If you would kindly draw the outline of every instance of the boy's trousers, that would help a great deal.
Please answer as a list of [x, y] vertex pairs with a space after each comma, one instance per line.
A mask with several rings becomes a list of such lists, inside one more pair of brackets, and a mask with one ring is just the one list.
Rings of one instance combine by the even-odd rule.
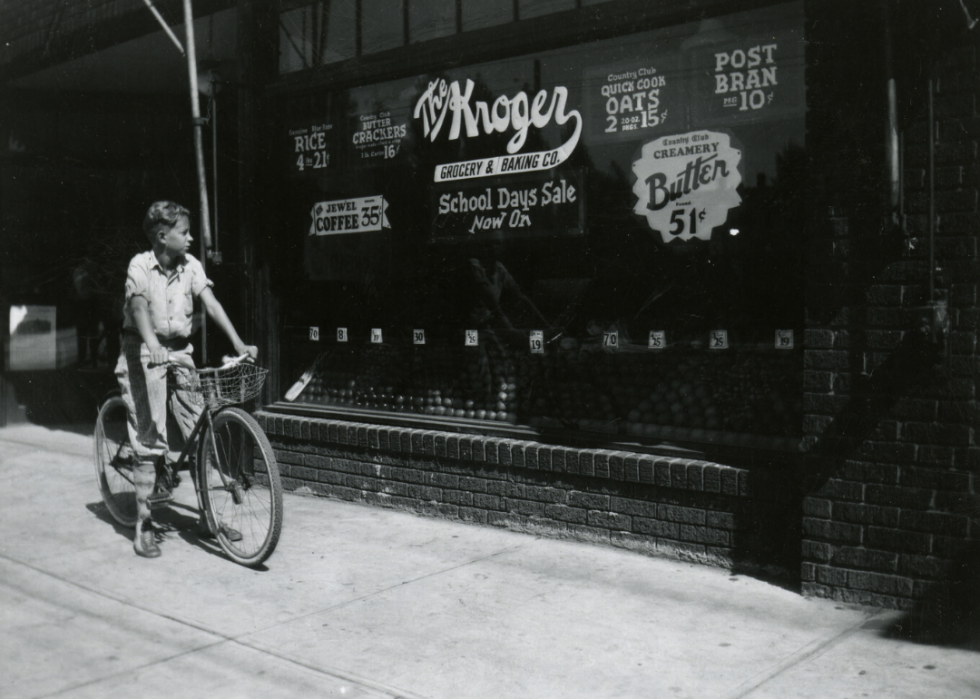
[[[197, 383], [192, 370], [178, 363], [149, 366], [150, 352], [136, 333], [123, 332], [119, 359], [115, 371], [128, 411], [128, 429], [130, 445], [134, 453], [134, 482], [136, 494], [138, 520], [145, 520], [151, 515], [146, 500], [152, 494], [156, 478], [156, 461], [169, 450], [167, 435], [167, 405], [169, 393], [170, 408], [186, 441], [203, 409], [201, 394], [168, 387], [168, 370], [177, 375], [181, 385]], [[185, 339], [160, 342], [169, 350], [173, 361], [193, 366], [191, 354], [194, 347]]]

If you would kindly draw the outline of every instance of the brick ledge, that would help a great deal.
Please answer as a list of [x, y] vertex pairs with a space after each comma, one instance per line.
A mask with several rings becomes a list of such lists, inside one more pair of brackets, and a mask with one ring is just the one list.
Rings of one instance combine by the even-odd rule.
[[646, 484], [660, 487], [741, 497], [754, 495], [749, 470], [702, 460], [643, 454], [625, 451], [557, 446], [533, 441], [464, 434], [419, 428], [393, 427], [368, 423], [295, 416], [279, 413], [260, 411], [254, 415], [266, 433], [272, 436], [316, 443], [356, 447], [373, 451], [412, 454], [543, 471], [601, 478], [616, 481]]

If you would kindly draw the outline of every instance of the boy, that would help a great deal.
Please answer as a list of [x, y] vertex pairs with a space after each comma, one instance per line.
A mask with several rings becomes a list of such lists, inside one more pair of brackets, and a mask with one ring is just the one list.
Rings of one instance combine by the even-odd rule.
[[[228, 337], [238, 355], [248, 354], [253, 361], [258, 355], [257, 347], [245, 345], [211, 289], [212, 284], [199, 261], [189, 253], [191, 240], [189, 211], [175, 202], [159, 201], [150, 205], [143, 222], [143, 230], [152, 245], [152, 250], [136, 255], [130, 262], [126, 281], [123, 331], [116, 373], [129, 414], [128, 423], [129, 440], [134, 454], [134, 481], [137, 505], [137, 521], [133, 547], [138, 555], [153, 558], [161, 553], [154, 536], [147, 499], [152, 493], [155, 484], [157, 459], [165, 458], [168, 449], [167, 433], [168, 361], [176, 373], [191, 378], [194, 368], [190, 338], [192, 331], [193, 299], [199, 298], [208, 315]], [[170, 397], [171, 409], [185, 438], [189, 436], [204, 406], [195, 394], [177, 390]]]

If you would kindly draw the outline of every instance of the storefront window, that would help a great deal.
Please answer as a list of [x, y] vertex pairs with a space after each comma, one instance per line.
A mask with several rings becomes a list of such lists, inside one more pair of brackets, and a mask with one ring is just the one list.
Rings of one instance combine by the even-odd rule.
[[409, 3], [409, 35], [411, 44], [417, 42], [454, 34], [456, 30], [456, 0], [429, 0], [425, 2], [416, 1]]
[[282, 13], [280, 17], [280, 73], [286, 73], [344, 60], [356, 56], [356, 7], [354, 2], [318, 2]]
[[519, 0], [518, 9], [520, 19], [527, 19], [566, 10], [574, 9], [576, 5], [576, 0]]
[[792, 4], [557, 50], [295, 100], [285, 108], [283, 230], [289, 242], [277, 248], [281, 267], [298, 272], [280, 280], [288, 304], [285, 382], [316, 365], [297, 402], [329, 409], [366, 409], [430, 420], [452, 419], [598, 434], [610, 439], [792, 448], [801, 432], [803, 191], [805, 186], [805, 105], [802, 5]]
[[371, 54], [404, 45], [404, 27], [403, 0], [361, 0], [361, 12], [362, 54]]
[[[405, 6], [407, 1], [407, 26], [409, 44], [454, 35], [459, 28], [465, 32], [486, 28], [515, 21], [518, 17], [523, 20], [572, 9], [579, 6], [576, 0], [420, 0], [363, 0], [359, 2], [294, 1], [281, 3], [283, 9], [279, 16], [279, 73], [284, 74], [338, 62], [358, 55], [358, 36], [361, 54], [372, 54], [404, 45], [406, 28]], [[579, 0], [583, 6], [611, 0]], [[360, 8], [360, 27], [358, 31], [358, 8]]]
[[514, 21], [514, 0], [462, 0], [462, 31], [471, 31]]

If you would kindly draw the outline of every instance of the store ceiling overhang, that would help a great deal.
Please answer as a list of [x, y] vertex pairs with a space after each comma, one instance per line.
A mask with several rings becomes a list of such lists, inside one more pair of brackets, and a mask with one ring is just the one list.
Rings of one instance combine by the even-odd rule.
[[[187, 90], [188, 76], [186, 60], [145, 7], [140, 3], [145, 15], [140, 35], [120, 30], [115, 36], [116, 43], [105, 42], [98, 50], [76, 52], [61, 62], [39, 61], [32, 71], [19, 61], [15, 75], [11, 80], [11, 65], [0, 68], [0, 76], [6, 77], [4, 84], [11, 88], [57, 92], [140, 94], [182, 93]], [[235, 60], [237, 45], [237, 12], [234, 8], [220, 10], [235, 3], [226, 2], [203, 2], [196, 0], [195, 5], [195, 30], [198, 61], [212, 60], [227, 64]], [[186, 43], [184, 24], [171, 24], [171, 28], [182, 43]], [[220, 9], [213, 14], [201, 16], [202, 8]]]

